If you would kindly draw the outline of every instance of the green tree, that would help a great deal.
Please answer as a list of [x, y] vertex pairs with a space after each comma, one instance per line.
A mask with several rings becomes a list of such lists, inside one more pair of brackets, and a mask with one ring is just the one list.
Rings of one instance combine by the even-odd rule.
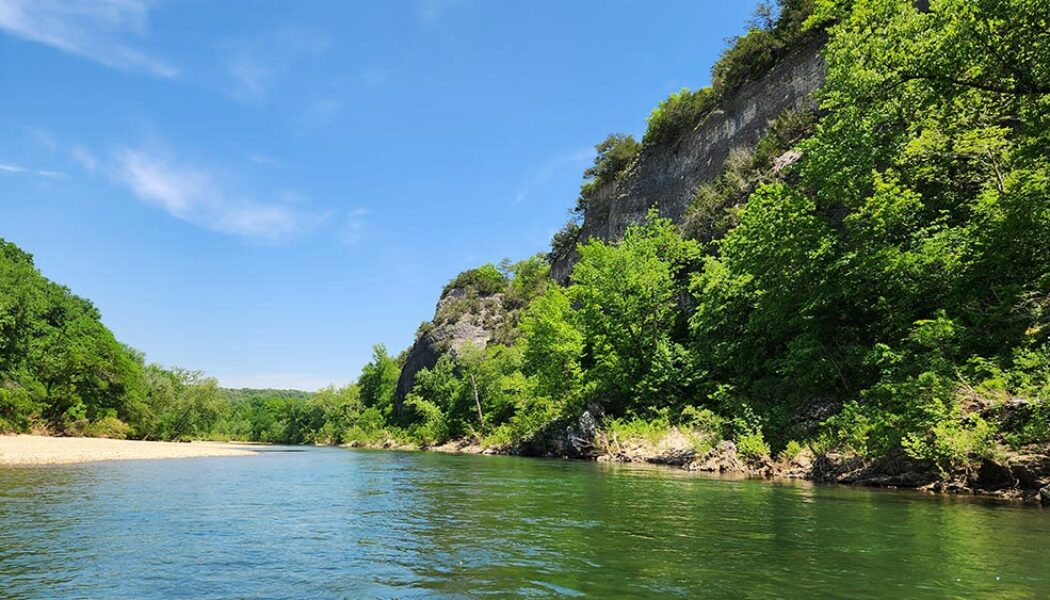
[[400, 371], [400, 366], [396, 358], [389, 355], [384, 345], [378, 344], [373, 347], [373, 353], [371, 361], [364, 366], [358, 381], [360, 399], [365, 407], [374, 407], [386, 416], [391, 415], [393, 408], [393, 399]]
[[597, 239], [579, 247], [580, 259], [573, 271], [568, 296], [575, 307], [577, 321], [586, 341], [584, 356], [585, 380], [589, 395], [605, 404], [613, 413], [621, 413], [629, 409], [644, 410], [667, 400], [686, 398], [691, 380], [687, 353], [681, 342], [685, 336], [685, 322], [680, 304], [686, 289], [689, 269], [695, 267], [700, 255], [699, 244], [682, 238], [670, 220], [658, 218], [653, 212], [647, 225], [630, 227], [620, 244], [607, 244]]

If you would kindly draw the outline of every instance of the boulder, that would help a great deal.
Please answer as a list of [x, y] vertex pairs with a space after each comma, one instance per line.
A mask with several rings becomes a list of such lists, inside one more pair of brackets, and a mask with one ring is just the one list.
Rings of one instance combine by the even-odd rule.
[[719, 473], [740, 472], [748, 471], [747, 464], [739, 457], [735, 444], [730, 441], [722, 441], [699, 458], [688, 465], [688, 470], [695, 471]]

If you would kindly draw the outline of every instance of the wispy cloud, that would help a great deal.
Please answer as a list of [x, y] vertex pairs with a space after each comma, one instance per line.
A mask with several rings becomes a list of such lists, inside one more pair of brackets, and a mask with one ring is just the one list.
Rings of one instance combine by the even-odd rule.
[[252, 162], [260, 166], [276, 168], [280, 168], [286, 166], [283, 162], [275, 158], [266, 155], [258, 154], [250, 154], [247, 158]]
[[179, 75], [179, 68], [149, 55], [127, 44], [124, 39], [130, 36], [140, 38], [146, 35], [150, 3], [145, 0], [101, 0], [93, 2], [74, 0], [0, 0], [0, 29], [25, 40], [41, 43], [113, 68], [129, 71], [138, 71], [165, 78], [173, 78]]
[[70, 151], [71, 156], [75, 162], [76, 162], [89, 173], [94, 173], [98, 163], [97, 159], [91, 151], [82, 146], [74, 146]]
[[0, 172], [12, 174], [21, 174], [53, 179], [61, 179], [65, 177], [65, 174], [57, 171], [29, 168], [7, 163], [0, 163]]
[[363, 207], [351, 210], [347, 215], [342, 229], [340, 233], [340, 240], [345, 244], [349, 246], [354, 246], [359, 244], [364, 241], [367, 236], [369, 225], [367, 218], [369, 210]]
[[297, 61], [317, 55], [326, 50], [330, 44], [328, 36], [323, 33], [298, 27], [284, 26], [270, 33], [227, 41], [221, 45], [221, 49], [226, 55], [223, 62], [229, 79], [227, 90], [230, 95], [245, 102], [259, 102], [265, 99], [274, 85], [289, 71]]
[[271, 241], [277, 241], [296, 236], [316, 226], [323, 220], [323, 216], [302, 211], [297, 196], [286, 196], [275, 201], [260, 201], [242, 196], [226, 189], [218, 176], [208, 169], [176, 162], [170, 154], [127, 148], [117, 153], [114, 174], [117, 181], [128, 187], [140, 200], [159, 207], [178, 219], [218, 232]]
[[39, 128], [31, 127], [27, 127], [26, 130], [30, 137], [40, 146], [50, 151], [53, 151], [57, 149], [59, 145], [54, 136], [49, 132]]

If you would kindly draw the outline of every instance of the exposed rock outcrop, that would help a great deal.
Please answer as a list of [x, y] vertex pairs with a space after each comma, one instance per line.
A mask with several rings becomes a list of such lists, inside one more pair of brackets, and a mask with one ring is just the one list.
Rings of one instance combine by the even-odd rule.
[[576, 421], [557, 420], [550, 423], [531, 438], [513, 449], [513, 453], [531, 456], [539, 456], [565, 458], [597, 458], [600, 454], [596, 443], [603, 414], [600, 407], [591, 404]]
[[444, 291], [437, 304], [434, 319], [423, 327], [408, 352], [398, 380], [395, 396], [395, 412], [401, 413], [405, 396], [411, 391], [417, 373], [424, 368], [433, 368], [442, 354], [459, 352], [469, 345], [484, 347], [492, 340], [503, 323], [506, 313], [503, 307], [503, 293], [481, 293], [474, 289], [453, 287]]
[[[793, 51], [761, 77], [740, 87], [693, 129], [672, 144], [646, 144], [634, 165], [620, 178], [596, 191], [586, 210], [578, 240], [583, 241], [593, 237], [612, 242], [621, 239], [628, 225], [642, 223], [650, 207], [656, 207], [662, 215], [680, 223], [700, 184], [714, 180], [720, 174], [731, 151], [737, 148], [754, 148], [765, 134], [771, 122], [786, 110], [815, 105], [812, 96], [824, 83], [825, 65], [820, 53], [824, 40], [817, 39]], [[552, 257], [551, 277], [562, 283], [567, 281], [577, 257], [571, 247], [561, 255]]]

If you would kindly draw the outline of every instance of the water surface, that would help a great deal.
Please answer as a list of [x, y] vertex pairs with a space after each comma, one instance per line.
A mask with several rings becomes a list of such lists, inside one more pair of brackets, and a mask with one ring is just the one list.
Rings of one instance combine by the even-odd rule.
[[585, 462], [333, 449], [270, 450], [259, 456], [116, 462], [56, 467], [0, 468], [0, 598], [303, 598], [536, 596], [645, 597], [735, 597], [951, 598], [960, 597], [1038, 598], [1050, 595], [1050, 510], [912, 493], [758, 481], [711, 479], [665, 469], [618, 467]]

